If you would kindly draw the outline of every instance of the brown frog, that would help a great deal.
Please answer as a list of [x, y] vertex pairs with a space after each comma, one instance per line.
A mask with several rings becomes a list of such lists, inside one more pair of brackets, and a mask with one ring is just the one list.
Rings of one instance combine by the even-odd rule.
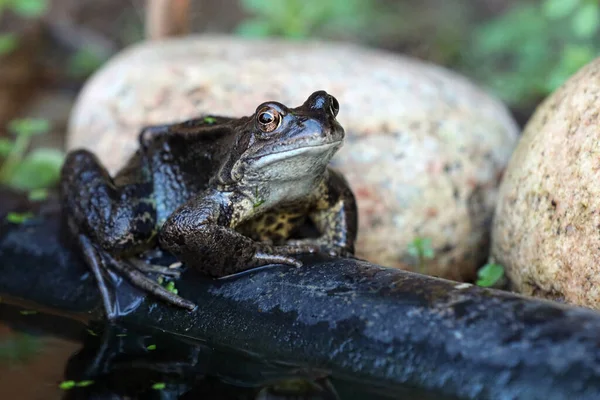
[[[218, 116], [207, 116], [179, 123], [145, 128], [139, 135], [139, 149], [120, 172], [111, 177], [93, 154], [85, 150], [75, 150], [68, 155], [62, 170], [61, 183], [64, 211], [70, 232], [74, 235], [98, 283], [107, 316], [112, 319], [116, 312], [104, 274], [110, 270], [119, 273], [139, 288], [177, 306], [192, 310], [195, 305], [163, 287], [148, 275], [148, 271], [168, 272], [162, 269], [140, 263], [136, 256], [156, 246], [173, 254], [186, 265], [214, 277], [221, 277], [264, 265], [283, 264], [299, 267], [301, 263], [294, 255], [319, 252], [339, 256], [353, 255], [357, 230], [357, 211], [354, 197], [345, 179], [337, 172], [328, 167], [329, 161], [343, 143], [344, 130], [336, 120], [339, 108], [338, 100], [323, 91], [316, 91], [298, 108], [289, 108], [277, 102], [262, 103], [253, 115], [236, 119]], [[301, 236], [299, 231], [309, 223], [319, 234], [312, 237]]]

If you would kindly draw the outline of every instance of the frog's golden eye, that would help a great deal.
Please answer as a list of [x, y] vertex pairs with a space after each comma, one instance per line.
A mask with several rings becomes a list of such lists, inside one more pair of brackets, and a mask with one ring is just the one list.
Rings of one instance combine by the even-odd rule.
[[281, 121], [281, 114], [273, 108], [265, 108], [258, 112], [256, 119], [259, 129], [264, 132], [267, 133], [274, 131], [279, 125]]

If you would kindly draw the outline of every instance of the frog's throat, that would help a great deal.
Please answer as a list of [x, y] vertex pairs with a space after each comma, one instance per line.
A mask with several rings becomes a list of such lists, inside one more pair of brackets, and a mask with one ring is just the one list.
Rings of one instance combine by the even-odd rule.
[[323, 158], [326, 164], [329, 160], [329, 159], [342, 145], [344, 141], [340, 140], [339, 141], [317, 145], [300, 147], [276, 152], [261, 156], [255, 158], [254, 167], [259, 169], [271, 164], [292, 158], [298, 156], [307, 156], [312, 154], [314, 156], [320, 154], [330, 153], [327, 157]]

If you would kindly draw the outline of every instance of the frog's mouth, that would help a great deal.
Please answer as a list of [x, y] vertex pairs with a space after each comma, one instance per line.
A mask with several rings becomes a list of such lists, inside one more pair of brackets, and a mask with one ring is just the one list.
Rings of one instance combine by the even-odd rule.
[[251, 158], [254, 160], [253, 164], [255, 168], [263, 168], [269, 165], [302, 156], [304, 158], [312, 158], [323, 159], [326, 164], [336, 151], [341, 147], [343, 140], [316, 145], [298, 147]]

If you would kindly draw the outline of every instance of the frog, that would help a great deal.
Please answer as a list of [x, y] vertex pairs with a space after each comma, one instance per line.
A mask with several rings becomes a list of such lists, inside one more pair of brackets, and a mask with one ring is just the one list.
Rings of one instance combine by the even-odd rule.
[[[356, 199], [345, 177], [330, 165], [330, 161], [343, 144], [346, 132], [338, 121], [339, 101], [322, 89], [311, 94], [302, 105], [293, 108], [276, 101], [260, 103], [251, 115], [237, 118], [210, 114], [172, 123], [146, 126], [139, 131], [137, 148], [122, 168], [112, 176], [94, 153], [84, 148], [71, 150], [67, 155], [60, 174], [60, 193], [67, 230], [95, 279], [106, 316], [111, 320], [118, 316], [114, 285], [109, 285], [109, 277], [124, 278], [144, 293], [173, 306], [192, 311], [198, 306], [157, 282], [152, 273], [168, 275], [172, 269], [140, 262], [140, 255], [155, 249], [171, 254], [183, 265], [216, 280], [266, 266], [302, 267], [301, 254], [317, 254], [351, 258], [354, 254], [358, 220]], [[314, 234], [306, 234], [307, 225]]]

